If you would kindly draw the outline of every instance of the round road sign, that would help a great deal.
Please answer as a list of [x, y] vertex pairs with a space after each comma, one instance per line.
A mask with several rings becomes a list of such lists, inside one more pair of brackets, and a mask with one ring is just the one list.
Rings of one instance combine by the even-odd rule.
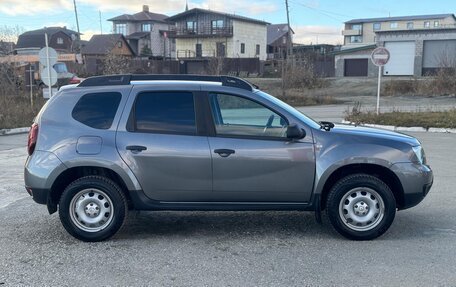
[[57, 73], [54, 68], [50, 68], [50, 74], [51, 78], [49, 78], [49, 67], [47, 67], [43, 69], [41, 73], [41, 79], [45, 85], [50, 86], [52, 86], [57, 83], [57, 79], [58, 77]]
[[372, 52], [371, 57], [371, 59], [375, 66], [383, 66], [388, 62], [390, 58], [390, 54], [388, 50], [384, 47], [378, 47]]
[[46, 67], [47, 67], [48, 63], [47, 62], [47, 57], [49, 54], [49, 66], [51, 66], [51, 67], [57, 62], [58, 56], [57, 52], [52, 48], [48, 47], [43, 47], [39, 52], [39, 60], [42, 65]]

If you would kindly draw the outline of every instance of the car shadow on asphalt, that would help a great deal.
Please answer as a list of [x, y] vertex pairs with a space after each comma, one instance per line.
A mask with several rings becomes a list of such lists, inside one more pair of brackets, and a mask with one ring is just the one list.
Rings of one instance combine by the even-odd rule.
[[273, 211], [261, 212], [222, 212], [218, 211], [210, 212], [205, 211], [199, 212], [170, 212], [166, 211], [154, 212], [142, 212], [130, 212], [129, 218], [124, 227], [116, 236], [117, 239], [142, 238], [161, 236], [171, 237], [194, 236], [207, 236], [209, 237], [229, 234], [233, 238], [240, 238], [258, 235], [267, 235], [272, 237], [293, 236], [332, 237], [336, 234], [328, 223], [323, 225], [316, 223], [313, 212], [277, 212]]

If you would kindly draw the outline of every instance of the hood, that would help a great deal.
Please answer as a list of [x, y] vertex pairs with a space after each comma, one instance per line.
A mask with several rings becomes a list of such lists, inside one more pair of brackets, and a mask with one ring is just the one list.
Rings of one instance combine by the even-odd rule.
[[362, 126], [357, 126], [341, 124], [336, 124], [334, 128], [332, 128], [329, 132], [333, 133], [367, 137], [383, 139], [388, 140], [394, 140], [409, 144], [409, 145], [414, 146], [420, 145], [420, 142], [415, 138], [411, 136], [404, 134], [388, 130], [383, 129], [366, 127]]

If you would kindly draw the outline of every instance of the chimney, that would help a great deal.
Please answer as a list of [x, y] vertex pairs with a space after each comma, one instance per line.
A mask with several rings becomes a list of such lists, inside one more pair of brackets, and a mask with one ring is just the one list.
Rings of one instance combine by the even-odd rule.
[[149, 12], [149, 6], [147, 5], [143, 5], [143, 12]]

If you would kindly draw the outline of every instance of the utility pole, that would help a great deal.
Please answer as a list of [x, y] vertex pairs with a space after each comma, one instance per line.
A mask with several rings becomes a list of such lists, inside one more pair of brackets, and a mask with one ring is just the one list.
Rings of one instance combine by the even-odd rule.
[[77, 27], [78, 37], [80, 37], [80, 31], [78, 17], [76, 4], [76, 0], [73, 0], [74, 6], [74, 8], [76, 20]]
[[285, 0], [286, 9], [287, 19], [287, 27], [288, 29], [287, 34], [288, 32], [287, 41], [287, 61], [289, 55], [291, 57], [293, 53], [292, 49], [292, 45], [291, 40], [292, 42], [291, 32], [292, 34], [290, 24], [289, 11], [288, 0]]
[[100, 30], [100, 34], [103, 34], [102, 23], [101, 10], [99, 10], [99, 16]]

